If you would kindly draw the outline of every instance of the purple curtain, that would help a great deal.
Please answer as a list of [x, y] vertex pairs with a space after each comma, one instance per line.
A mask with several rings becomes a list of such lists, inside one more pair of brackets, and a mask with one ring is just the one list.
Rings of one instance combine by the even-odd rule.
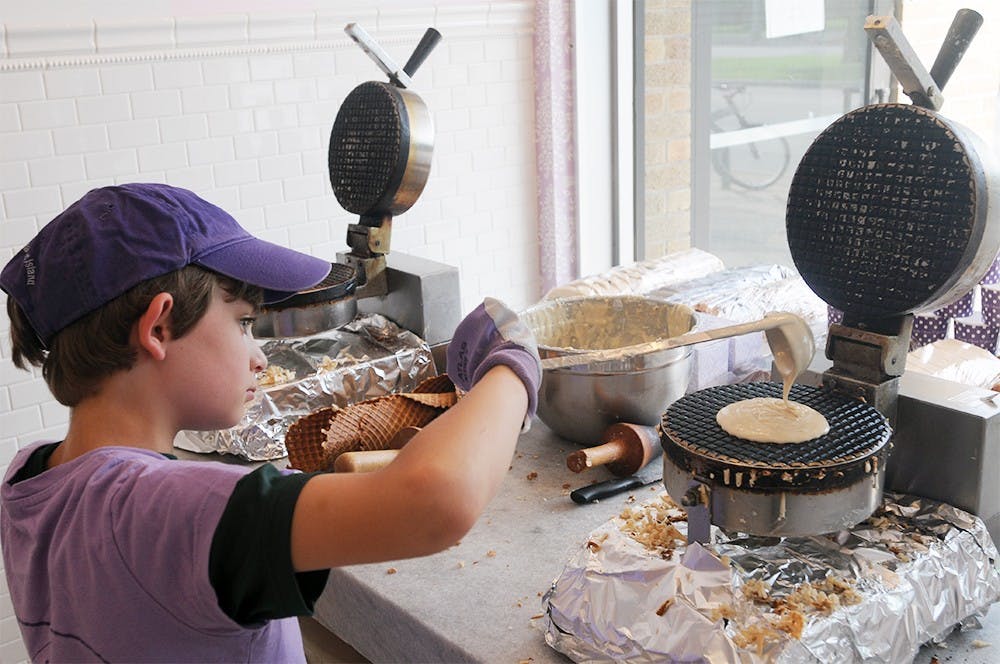
[[535, 130], [538, 185], [538, 218], [542, 293], [577, 277], [576, 182], [574, 105], [574, 86], [572, 0], [537, 0], [535, 4], [534, 60], [536, 125]]

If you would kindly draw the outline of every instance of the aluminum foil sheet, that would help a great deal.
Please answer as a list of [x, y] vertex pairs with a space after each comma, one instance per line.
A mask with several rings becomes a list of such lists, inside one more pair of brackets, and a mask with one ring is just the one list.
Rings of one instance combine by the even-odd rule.
[[[957, 624], [969, 625], [1000, 597], [997, 551], [981, 519], [948, 505], [910, 496], [886, 494], [882, 507], [868, 520], [836, 535], [789, 539], [729, 537], [714, 528], [713, 545], [684, 544], [685, 514], [664, 495], [629, 509], [591, 532], [544, 596], [545, 619], [541, 622], [547, 644], [577, 661], [756, 663], [761, 662], [911, 662], [922, 643], [943, 640]], [[637, 539], [659, 545], [651, 548]]]
[[430, 348], [422, 339], [378, 314], [364, 315], [337, 329], [306, 337], [263, 340], [262, 347], [270, 367], [293, 379], [258, 390], [257, 397], [249, 406], [243, 420], [233, 428], [217, 431], [184, 431], [174, 440], [175, 447], [199, 453], [217, 452], [236, 455], [251, 461], [265, 461], [287, 456], [283, 438], [287, 429], [298, 418], [320, 408], [332, 406], [341, 407], [371, 398], [409, 390], [437, 373]]

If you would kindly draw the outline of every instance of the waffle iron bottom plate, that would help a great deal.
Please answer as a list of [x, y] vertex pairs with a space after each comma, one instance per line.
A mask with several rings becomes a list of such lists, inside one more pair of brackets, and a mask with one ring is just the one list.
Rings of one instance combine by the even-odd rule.
[[735, 438], [724, 432], [714, 419], [719, 409], [733, 402], [756, 397], [782, 397], [780, 383], [750, 383], [715, 387], [689, 394], [673, 403], [662, 417], [661, 426], [665, 488], [676, 501], [683, 504], [694, 494], [707, 509], [710, 522], [726, 530], [766, 536], [800, 536], [827, 533], [851, 526], [867, 518], [881, 501], [886, 456], [891, 429], [883, 416], [873, 407], [808, 386], [793, 386], [790, 398], [820, 411], [830, 423], [829, 434], [800, 444], [762, 444]]

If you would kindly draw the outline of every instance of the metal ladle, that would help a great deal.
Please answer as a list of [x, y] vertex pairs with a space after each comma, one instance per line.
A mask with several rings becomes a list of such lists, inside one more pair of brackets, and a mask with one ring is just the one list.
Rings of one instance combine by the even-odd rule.
[[674, 337], [612, 349], [587, 351], [543, 359], [541, 363], [543, 370], [556, 369], [624, 359], [644, 354], [755, 332], [764, 331], [778, 371], [789, 382], [806, 369], [815, 351], [814, 339], [811, 330], [801, 317], [787, 312], [771, 312], [761, 320], [697, 332], [692, 332]]

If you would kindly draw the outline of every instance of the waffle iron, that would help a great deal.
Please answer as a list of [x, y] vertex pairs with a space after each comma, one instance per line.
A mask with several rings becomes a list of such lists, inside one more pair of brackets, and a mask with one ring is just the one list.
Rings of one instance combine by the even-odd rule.
[[[803, 536], [837, 531], [863, 521], [880, 503], [914, 312], [940, 307], [974, 288], [1000, 250], [1000, 226], [996, 217], [1000, 187], [987, 151], [971, 133], [940, 115], [940, 92], [982, 20], [964, 10], [955, 20], [934, 67], [934, 85], [913, 88], [913, 105], [883, 104], [862, 107], [841, 117], [817, 137], [803, 157], [792, 180], [786, 210], [786, 230], [792, 259], [805, 282], [827, 303], [845, 312], [843, 322], [830, 326], [825, 353], [833, 365], [823, 373], [821, 386], [795, 385], [789, 398], [811, 406], [828, 418], [830, 433], [802, 444], [763, 445], [728, 436], [715, 421], [716, 412], [729, 403], [754, 397], [781, 396], [781, 386], [774, 383], [728, 385], [695, 392], [671, 404], [660, 421], [665, 487], [689, 512], [689, 540], [709, 542], [709, 525], [758, 536]], [[868, 17], [865, 29], [901, 81], [931, 79], [912, 54], [893, 17]]]

